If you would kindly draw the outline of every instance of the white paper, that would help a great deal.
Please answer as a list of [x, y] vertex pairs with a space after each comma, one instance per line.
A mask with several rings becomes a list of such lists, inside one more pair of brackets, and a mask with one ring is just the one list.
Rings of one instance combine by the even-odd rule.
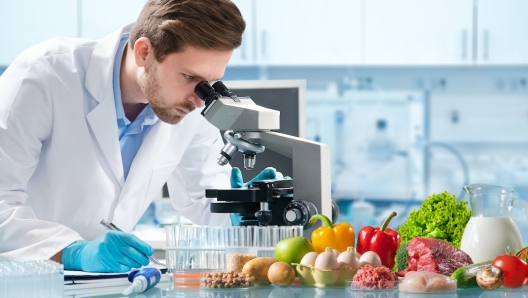
[[[108, 278], [112, 278], [112, 276], [118, 277], [123, 276], [127, 276], [130, 271], [126, 272], [114, 273], [105, 273], [91, 272], [79, 271], [69, 270], [65, 270], [64, 272], [64, 276], [67, 277], [81, 277], [79, 276], [88, 277], [95, 277]], [[150, 264], [147, 266], [141, 267], [143, 268], [147, 267], [161, 269], [159, 270], [166, 269], [166, 268], [167, 267], [155, 264]], [[135, 270], [137, 269], [132, 269]]]

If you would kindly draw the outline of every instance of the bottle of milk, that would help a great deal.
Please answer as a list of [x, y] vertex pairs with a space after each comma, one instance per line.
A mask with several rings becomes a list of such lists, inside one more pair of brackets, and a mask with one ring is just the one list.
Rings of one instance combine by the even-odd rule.
[[528, 202], [514, 198], [514, 190], [497, 186], [482, 184], [473, 184], [463, 187], [469, 195], [472, 215], [464, 231], [461, 243], [461, 250], [467, 253], [472, 259], [474, 263], [492, 260], [498, 255], [506, 253], [514, 253], [523, 248], [523, 243], [520, 231], [510, 216], [510, 210], [514, 207], [518, 207], [528, 212]]

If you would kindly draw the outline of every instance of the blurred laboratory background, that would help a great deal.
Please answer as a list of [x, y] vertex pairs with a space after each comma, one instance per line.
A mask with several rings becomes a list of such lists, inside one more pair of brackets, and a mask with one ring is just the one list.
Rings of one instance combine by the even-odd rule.
[[[225, 74], [224, 80], [306, 80], [306, 138], [331, 145], [332, 155], [332, 193], [340, 208], [339, 221], [350, 221], [357, 230], [366, 225], [379, 225], [393, 209], [400, 214], [390, 224], [394, 229], [429, 195], [446, 191], [463, 200], [469, 200], [462, 187], [471, 183], [485, 183], [514, 188], [519, 198], [528, 200], [528, 0], [235, 0], [247, 23], [242, 46], [234, 52]], [[0, 74], [26, 48], [53, 36], [100, 38], [135, 20], [146, 0], [0, 0], [0, 39]], [[166, 193], [160, 192], [159, 199], [152, 204], [136, 230], [187, 222], [172, 209]], [[524, 242], [528, 244], [528, 219], [522, 210], [514, 210], [512, 215], [523, 235]]]

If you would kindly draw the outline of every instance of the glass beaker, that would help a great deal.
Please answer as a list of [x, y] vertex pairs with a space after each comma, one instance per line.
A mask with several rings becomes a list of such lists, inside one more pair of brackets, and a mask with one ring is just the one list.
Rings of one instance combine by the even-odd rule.
[[518, 228], [510, 216], [511, 209], [514, 207], [522, 208], [526, 213], [528, 210], [528, 202], [514, 198], [514, 190], [498, 186], [482, 184], [473, 184], [463, 187], [469, 196], [472, 215], [464, 231], [461, 243], [461, 249], [469, 255], [475, 263], [492, 260], [498, 255], [510, 252], [514, 253], [523, 248], [523, 243], [521, 235]]

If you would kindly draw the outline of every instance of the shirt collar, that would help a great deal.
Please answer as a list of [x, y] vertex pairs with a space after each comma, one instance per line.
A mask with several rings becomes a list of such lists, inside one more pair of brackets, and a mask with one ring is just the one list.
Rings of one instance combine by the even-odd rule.
[[[129, 34], [125, 33], [122, 37], [120, 41], [118, 49], [116, 53], [113, 70], [113, 90], [115, 102], [116, 113], [117, 121], [119, 126], [126, 126], [131, 124], [131, 121], [128, 120], [125, 114], [123, 106], [120, 85], [120, 71], [123, 54], [126, 48], [127, 43], [129, 38]], [[149, 105], [147, 105], [138, 116], [137, 119], [143, 119], [141, 126], [142, 130], [144, 125], [153, 125], [159, 120]]]
[[121, 39], [119, 45], [115, 58], [114, 62], [113, 73], [113, 90], [115, 102], [117, 120], [119, 125], [129, 125], [131, 122], [126, 118], [123, 107], [121, 94], [120, 83], [120, 69], [123, 55], [129, 36], [128, 34], [124, 34]]

